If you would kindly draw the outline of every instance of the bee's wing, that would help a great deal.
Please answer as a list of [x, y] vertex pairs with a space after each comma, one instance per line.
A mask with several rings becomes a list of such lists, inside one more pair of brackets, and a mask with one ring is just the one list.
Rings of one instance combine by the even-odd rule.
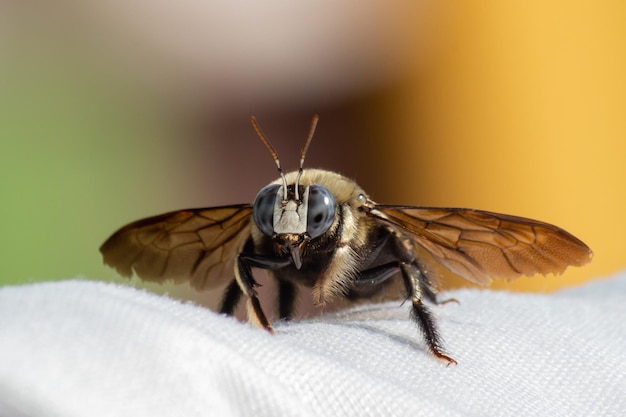
[[530, 219], [502, 214], [469, 209], [415, 207], [375, 205], [369, 212], [370, 215], [396, 226], [412, 237], [414, 241], [428, 251], [435, 259], [453, 272], [473, 282], [485, 285], [491, 282], [492, 278], [514, 279], [522, 275], [531, 276], [536, 274], [561, 273], [569, 266], [581, 266], [589, 262], [593, 253], [583, 242], [564, 230], [550, 224]]
[[250, 234], [251, 205], [237, 205], [211, 208], [182, 210], [140, 220], [124, 226], [110, 237], [100, 248], [105, 263], [114, 268], [122, 275], [128, 277], [135, 273], [144, 280], [159, 282], [170, 280], [178, 283], [188, 282], [197, 289], [211, 288], [233, 278], [234, 262]]

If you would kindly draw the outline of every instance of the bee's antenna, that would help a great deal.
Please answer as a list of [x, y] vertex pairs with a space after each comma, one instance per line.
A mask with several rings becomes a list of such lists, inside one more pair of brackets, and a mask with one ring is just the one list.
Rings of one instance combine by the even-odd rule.
[[319, 115], [314, 115], [312, 119], [311, 125], [309, 131], [308, 136], [302, 148], [300, 155], [300, 163], [298, 175], [295, 184], [295, 198], [297, 202], [299, 199], [298, 189], [299, 187], [299, 181], [303, 172], [303, 167], [306, 153], [314, 135], [319, 118]]
[[[257, 134], [270, 153], [277, 167], [279, 173], [283, 181], [283, 199], [286, 200], [287, 198], [287, 183], [286, 178], [280, 165], [278, 154], [274, 148], [264, 134], [261, 129], [255, 117], [251, 115], [251, 123]], [[296, 183], [296, 196], [297, 194], [297, 181]]]

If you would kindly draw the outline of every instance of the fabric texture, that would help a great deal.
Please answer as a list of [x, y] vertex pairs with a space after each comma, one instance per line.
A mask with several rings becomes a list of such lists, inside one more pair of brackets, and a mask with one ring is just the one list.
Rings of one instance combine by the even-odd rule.
[[308, 320], [275, 323], [275, 336], [202, 307], [120, 285], [76, 280], [0, 288], [0, 416], [67, 416], [320, 416], [621, 416], [626, 414], [626, 272], [615, 277], [547, 295], [470, 290], [458, 290], [443, 295], [457, 298], [461, 303], [432, 307], [446, 342], [446, 349], [460, 364], [447, 367], [429, 355], [415, 325], [408, 318], [408, 306], [391, 303], [364, 306]]

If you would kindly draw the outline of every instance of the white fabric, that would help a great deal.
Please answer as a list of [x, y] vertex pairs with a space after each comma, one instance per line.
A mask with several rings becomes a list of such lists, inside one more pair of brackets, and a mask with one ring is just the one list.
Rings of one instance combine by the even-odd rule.
[[136, 416], [419, 416], [619, 416], [626, 414], [626, 273], [613, 278], [548, 295], [463, 290], [447, 293], [462, 303], [433, 307], [449, 352], [459, 361], [459, 365], [447, 367], [426, 353], [422, 339], [408, 318], [408, 306], [395, 303], [368, 306], [307, 321], [275, 324], [275, 336], [194, 305], [123, 286], [78, 280], [0, 288], [0, 416]]

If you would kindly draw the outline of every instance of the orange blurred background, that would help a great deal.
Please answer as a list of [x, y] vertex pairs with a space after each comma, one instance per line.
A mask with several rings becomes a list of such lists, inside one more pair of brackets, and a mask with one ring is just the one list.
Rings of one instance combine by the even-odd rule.
[[[394, 1], [370, 4], [354, 1], [245, 4], [230, 3], [119, 1], [90, 4], [69, 0], [55, 3], [6, 1], [0, 14], [0, 118], [0, 176], [2, 183], [0, 285], [73, 277], [119, 280], [113, 271], [102, 266], [97, 248], [115, 229], [133, 220], [180, 208], [251, 202], [259, 189], [274, 178], [276, 169], [247, 122], [253, 113], [279, 152], [286, 169], [293, 169], [312, 114], [322, 116], [306, 165], [331, 169], [356, 179], [380, 203], [434, 206], [463, 206], [523, 216], [558, 224], [587, 243], [596, 253], [590, 266], [568, 270], [563, 276], [494, 283], [497, 288], [546, 291], [611, 274], [626, 267], [624, 252], [626, 189], [626, 19], [626, 4], [621, 2], [531, 1], [515, 4], [496, 1]], [[171, 294], [192, 297], [185, 288], [166, 288]], [[449, 277], [446, 286], [463, 284]]]
[[413, 148], [413, 152], [398, 152], [399, 164], [392, 165], [396, 179], [407, 175], [417, 179], [417, 186], [411, 188], [411, 200], [425, 199], [427, 204], [472, 206], [539, 219], [559, 225], [582, 239], [594, 250], [595, 256], [589, 267], [569, 269], [563, 276], [549, 279], [522, 279], [509, 286], [518, 289], [552, 289], [612, 273], [626, 266], [622, 237], [626, 232], [626, 221], [623, 214], [626, 207], [626, 28], [626, 2], [538, 1], [521, 2], [473, 1], [445, 3], [440, 11], [440, 21], [435, 26], [433, 59], [427, 67], [418, 61], [408, 96], [402, 106], [401, 129], [398, 135], [404, 146]]

